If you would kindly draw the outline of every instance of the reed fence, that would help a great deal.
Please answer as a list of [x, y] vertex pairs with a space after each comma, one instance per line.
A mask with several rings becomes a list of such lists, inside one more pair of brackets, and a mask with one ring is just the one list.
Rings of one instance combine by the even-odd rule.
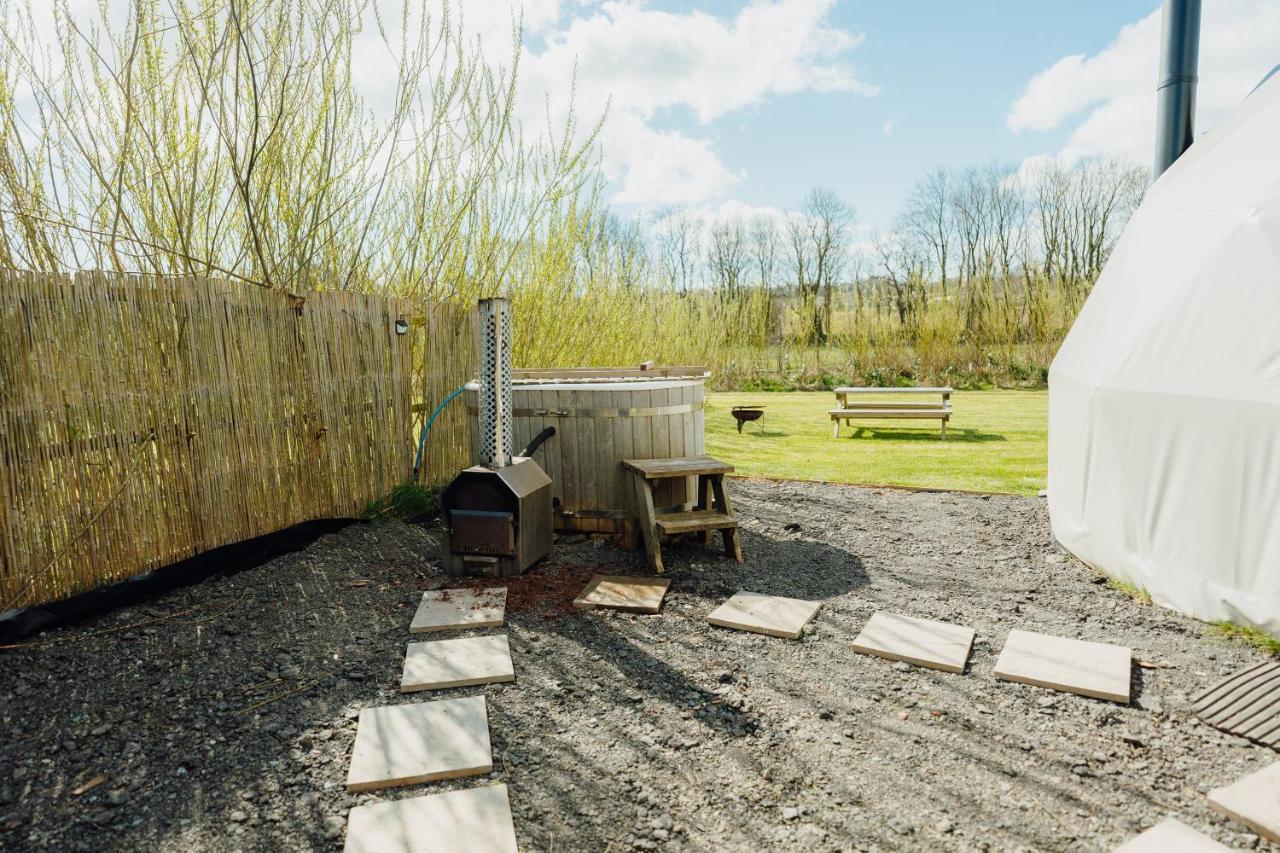
[[358, 516], [367, 502], [408, 477], [412, 462], [413, 335], [396, 335], [396, 319], [408, 315], [399, 299], [328, 291], [300, 296], [223, 281], [89, 273], [66, 276], [0, 271], [0, 610], [43, 602], [183, 559], [196, 553], [316, 518]]
[[[474, 305], [440, 302], [418, 307], [421, 313], [414, 316], [414, 435], [418, 436], [429, 417], [448, 397], [476, 374], [477, 349]], [[427, 435], [419, 471], [419, 480], [426, 485], [439, 486], [451, 480], [459, 470], [471, 464], [469, 430], [464, 401], [459, 398], [441, 410]]]

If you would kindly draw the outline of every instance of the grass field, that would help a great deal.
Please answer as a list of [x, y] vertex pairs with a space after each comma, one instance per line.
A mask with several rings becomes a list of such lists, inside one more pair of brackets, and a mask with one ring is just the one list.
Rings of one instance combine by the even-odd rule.
[[[855, 483], [1034, 494], [1045, 487], [1047, 458], [1047, 391], [976, 391], [955, 393], [952, 397], [954, 411], [945, 441], [939, 439], [938, 421], [865, 421], [863, 429], [842, 427], [840, 439], [832, 438], [828, 410], [836, 404], [830, 392], [742, 393], [715, 392], [708, 394], [706, 413], [707, 453], [734, 464], [740, 475]], [[763, 420], [745, 426], [740, 436], [730, 412], [732, 405], [757, 404], [766, 406]]]

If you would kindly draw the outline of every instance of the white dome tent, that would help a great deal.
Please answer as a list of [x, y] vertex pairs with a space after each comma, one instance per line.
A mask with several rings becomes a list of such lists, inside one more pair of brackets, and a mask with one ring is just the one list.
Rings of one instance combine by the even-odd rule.
[[1222, 126], [1200, 138], [1153, 185], [1125, 231], [1049, 371], [1049, 506], [1054, 536], [1073, 554], [1106, 574], [1145, 588], [1155, 602], [1207, 620], [1231, 620], [1280, 634], [1280, 77], [1272, 77], [1255, 90]]

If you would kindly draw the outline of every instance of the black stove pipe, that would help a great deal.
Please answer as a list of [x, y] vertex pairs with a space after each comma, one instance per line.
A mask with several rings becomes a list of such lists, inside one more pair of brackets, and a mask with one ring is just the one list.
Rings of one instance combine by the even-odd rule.
[[545, 428], [533, 438], [525, 448], [517, 455], [521, 457], [529, 457], [548, 439], [556, 433], [555, 427], [550, 426]]
[[1163, 8], [1160, 68], [1157, 89], [1157, 112], [1156, 145], [1153, 180], [1159, 177], [1194, 142], [1194, 126], [1201, 10], [1201, 0], [1165, 0]]

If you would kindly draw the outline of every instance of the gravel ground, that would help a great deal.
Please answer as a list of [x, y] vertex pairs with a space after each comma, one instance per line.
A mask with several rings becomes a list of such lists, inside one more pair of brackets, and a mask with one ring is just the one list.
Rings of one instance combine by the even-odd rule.
[[[1271, 762], [1275, 754], [1202, 725], [1189, 715], [1187, 698], [1218, 677], [1260, 659], [1258, 652], [1205, 635], [1201, 624], [1131, 600], [1053, 551], [1043, 501], [1031, 498], [897, 492], [812, 484], [736, 481], [730, 486], [744, 524], [744, 567], [693, 544], [665, 550], [673, 583], [660, 616], [571, 611], [567, 602], [592, 572], [642, 572], [640, 557], [592, 541], [560, 542], [548, 560], [513, 586], [507, 619], [517, 682], [446, 693], [488, 695], [497, 779], [509, 786], [522, 851], [602, 850], [1107, 849], [1171, 813], [1233, 847], [1266, 847], [1242, 827], [1211, 814], [1203, 793]], [[342, 789], [360, 707], [426, 699], [397, 693], [407, 627], [421, 590], [445, 584], [436, 559], [436, 527], [355, 524], [262, 566], [37, 637], [36, 645], [0, 651], [0, 848], [8, 850], [303, 850], [339, 848], [352, 805], [486, 782], [474, 779], [351, 797]], [[1135, 668], [1132, 707], [996, 681], [991, 674], [999, 647], [1013, 627], [1130, 645], [1136, 657], [1165, 668]], [[979, 632], [968, 673], [954, 676], [855, 654], [849, 644], [869, 615], [881, 609], [973, 625]], [[704, 615], [738, 588], [822, 600], [823, 607], [800, 641], [786, 641], [707, 626]]]

